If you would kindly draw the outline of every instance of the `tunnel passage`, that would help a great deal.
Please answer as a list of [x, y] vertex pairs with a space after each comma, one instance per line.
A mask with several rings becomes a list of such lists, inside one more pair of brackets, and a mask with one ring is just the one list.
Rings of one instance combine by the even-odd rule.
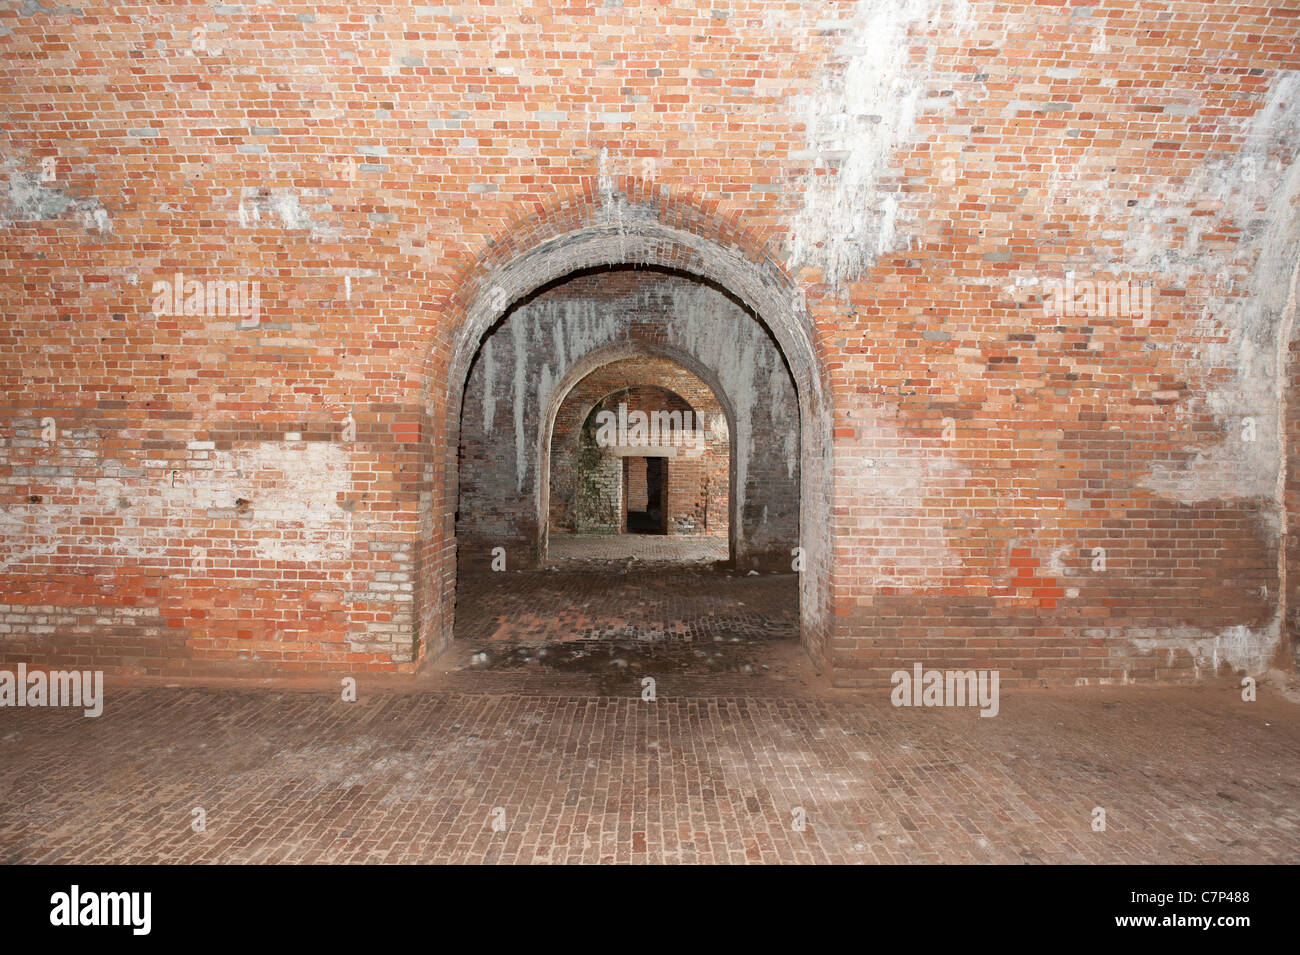
[[[427, 585], [417, 593], [420, 657], [432, 659], [472, 633], [463, 616], [495, 553], [514, 570], [545, 566], [549, 482], [530, 479], [549, 470], [549, 424], [568, 386], [610, 360], [652, 354], [675, 361], [709, 384], [729, 415], [735, 486], [730, 488], [728, 540], [736, 574], [758, 575], [760, 565], [792, 577], [791, 603], [797, 602], [799, 648], [821, 667], [828, 660], [831, 586], [831, 422], [822, 367], [813, 349], [805, 300], [780, 267], [745, 235], [718, 229], [718, 221], [677, 202], [669, 207], [636, 205], [614, 224], [605, 211], [568, 206], [558, 218], [541, 217], [475, 267], [477, 275], [453, 303], [459, 320], [443, 405], [431, 391], [435, 416], [425, 459], [429, 493], [422, 499], [421, 545], [416, 555]], [[511, 347], [532, 337], [542, 342], [536, 354], [554, 356], [559, 366], [528, 364], [526, 348]], [[510, 428], [514, 438], [491, 454], [482, 433]], [[659, 631], [693, 632], [679, 612], [660, 620]], [[750, 610], [750, 618], [788, 631], [774, 613]], [[510, 374], [519, 387], [499, 390], [482, 384]], [[510, 486], [506, 468], [491, 463], [514, 459], [516, 485]], [[513, 401], [514, 393], [549, 395], [546, 401]], [[755, 454], [756, 441], [739, 433], [745, 427], [765, 445]], [[675, 544], [682, 538], [666, 536], [645, 538]], [[726, 384], [735, 387], [735, 407], [728, 401]]]
[[582, 666], [698, 672], [763, 672], [771, 647], [797, 648], [799, 583], [789, 556], [799, 540], [799, 409], [794, 384], [777, 347], [762, 324], [720, 289], [665, 269], [600, 269], [566, 278], [518, 304], [487, 335], [469, 373], [460, 427], [456, 652], [477, 667]]
[[640, 357], [610, 361], [577, 382], [559, 404], [550, 439], [548, 542], [553, 546], [556, 534], [641, 533], [672, 535], [705, 535], [720, 538], [725, 548], [729, 528], [730, 430], [724, 409], [707, 384], [681, 366], [662, 358]]
[[[470, 370], [463, 401], [459, 448], [460, 492], [456, 529], [460, 566], [488, 563], [494, 548], [503, 548], [513, 566], [541, 567], [548, 549], [548, 530], [557, 515], [564, 529], [574, 483], [569, 447], [558, 446], [560, 469], [551, 468], [554, 429], [571, 429], [573, 421], [560, 417], [566, 397], [592, 373], [619, 362], [656, 359], [654, 376], [676, 368], [668, 377], [643, 378], [640, 384], [672, 383], [705, 401], [705, 415], [721, 416], [729, 452], [726, 525], [730, 557], [740, 569], [788, 570], [799, 535], [800, 427], [797, 393], [780, 351], [763, 324], [719, 287], [663, 269], [619, 268], [587, 271], [559, 280], [516, 305], [486, 334]], [[716, 530], [720, 485], [708, 490]], [[678, 532], [703, 518], [679, 513]], [[670, 496], [673, 468], [668, 463]]]

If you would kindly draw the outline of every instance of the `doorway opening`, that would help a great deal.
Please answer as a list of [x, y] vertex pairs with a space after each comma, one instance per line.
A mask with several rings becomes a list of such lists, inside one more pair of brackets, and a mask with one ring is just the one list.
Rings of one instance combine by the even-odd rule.
[[624, 482], [624, 529], [626, 533], [664, 535], [668, 533], [667, 508], [668, 458], [655, 456], [625, 456], [623, 460]]
[[[521, 660], [550, 670], [600, 659], [691, 674], [769, 673], [763, 655], [774, 646], [798, 652], [800, 579], [789, 558], [799, 538], [800, 410], [793, 378], [767, 328], [718, 286], [669, 269], [621, 267], [567, 275], [516, 304], [486, 333], [468, 374], [459, 431], [458, 584], [456, 638], [480, 665], [513, 669]], [[503, 554], [504, 578], [487, 558]], [[637, 674], [615, 670], [604, 676], [622, 680]]]
[[[616, 554], [660, 561], [678, 557], [682, 563], [727, 561], [731, 521], [729, 502], [733, 468], [732, 437], [724, 404], [704, 380], [680, 364], [661, 356], [616, 357], [586, 373], [559, 396], [545, 462], [548, 493], [547, 558]], [[642, 547], [630, 539], [619, 543], [599, 539], [603, 534], [643, 540]], [[671, 541], [656, 545], [646, 538], [667, 536]]]

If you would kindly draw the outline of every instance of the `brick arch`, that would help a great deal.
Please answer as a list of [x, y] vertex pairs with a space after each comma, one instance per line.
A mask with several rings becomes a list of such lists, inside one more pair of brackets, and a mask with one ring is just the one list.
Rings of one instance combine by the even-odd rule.
[[646, 265], [679, 271], [723, 289], [740, 301], [771, 333], [792, 375], [800, 413], [800, 483], [799, 520], [804, 561], [800, 589], [800, 633], [809, 655], [822, 664], [828, 660], [832, 606], [832, 413], [827, 372], [817, 350], [814, 327], [801, 290], [771, 253], [761, 237], [686, 201], [648, 195], [637, 182], [615, 179], [612, 190], [571, 200], [522, 220], [489, 247], [474, 268], [462, 271], [460, 286], [447, 303], [451, 333], [446, 352], [437, 347], [429, 362], [431, 369], [447, 368], [446, 377], [430, 373], [425, 404], [429, 417], [417, 557], [417, 654], [421, 659], [446, 647], [451, 640], [456, 574], [455, 516], [460, 409], [470, 365], [485, 334], [516, 302], [568, 274], [603, 266]]
[[460, 270], [463, 278], [448, 303], [448, 317], [453, 328], [446, 387], [456, 397], [484, 334], [522, 298], [568, 274], [602, 266], [643, 265], [679, 271], [719, 285], [744, 303], [771, 331], [790, 365], [797, 389], [822, 402], [827, 380], [815, 347], [814, 328], [800, 289], [771, 250], [771, 243], [763, 235], [708, 212], [687, 200], [648, 194], [639, 179], [615, 178], [615, 198], [606, 204], [589, 197], [570, 198], [523, 218], [493, 240], [473, 267]]
[[[598, 404], [602, 404], [612, 398], [627, 395], [635, 395], [641, 392], [659, 392], [666, 395], [670, 402], [674, 402], [681, 407], [675, 410], [691, 412], [694, 417], [701, 410], [683, 394], [681, 387], [673, 388], [660, 383], [641, 382], [628, 384], [600, 395], [591, 403], [584, 402], [588, 415]], [[718, 404], [713, 410], [720, 413], [722, 407]]]
[[[630, 411], [668, 411], [686, 415], [694, 433], [705, 435], [700, 454], [681, 456], [668, 467], [669, 482], [665, 490], [666, 532], [727, 536], [730, 524], [731, 434], [724, 428], [720, 434], [712, 429], [715, 421], [726, 421], [720, 404], [703, 381], [661, 358], [632, 362], [618, 362], [600, 369], [576, 385], [558, 408], [551, 441], [551, 473], [544, 477], [550, 490], [545, 541], [558, 529], [567, 509], [557, 506], [556, 490], [562, 487], [561, 475], [569, 474], [576, 479], [579, 450], [586, 435], [596, 433], [596, 410], [614, 411], [625, 403]], [[576, 494], [559, 500], [572, 506], [567, 512], [575, 521], [579, 517]], [[576, 523], [567, 530], [578, 532]]]
[[[571, 394], [592, 376], [613, 365], [636, 358], [649, 357], [674, 365], [700, 381], [711, 393], [718, 410], [726, 418], [728, 429], [728, 529], [729, 553], [734, 557], [738, 549], [739, 530], [735, 512], [735, 483], [736, 427], [733, 407], [716, 375], [687, 352], [665, 344], [641, 341], [617, 343], [591, 352], [578, 361], [558, 383], [542, 416], [537, 441], [538, 475], [550, 475], [550, 457], [556, 419]], [[539, 496], [537, 502], [537, 551], [540, 558], [544, 558], [548, 547], [550, 481], [538, 480]], [[584, 419], [598, 401], [586, 402], [580, 418]], [[671, 388], [662, 387], [671, 394], [677, 394]]]
[[[538, 204], [501, 229], [484, 245], [467, 251], [455, 262], [454, 273], [460, 277], [447, 302], [452, 329], [458, 334], [478, 297], [491, 291], [501, 271], [558, 241], [561, 245], [595, 228], [628, 238], [627, 256], [598, 258], [591, 264], [631, 264], [651, 260], [630, 257], [637, 251], [636, 237], [650, 232], [649, 238], [667, 241], [659, 264], [688, 271], [701, 271], [692, 267], [700, 242], [713, 249], [735, 254], [774, 275], [785, 276], [780, 250], [786, 234], [775, 235], [719, 211], [718, 201], [677, 188], [670, 195], [664, 187], [633, 176], [588, 177], [573, 189], [557, 192], [548, 203]], [[693, 239], [680, 243], [680, 248], [671, 248], [674, 237]], [[784, 284], [794, 287], [787, 277]]]

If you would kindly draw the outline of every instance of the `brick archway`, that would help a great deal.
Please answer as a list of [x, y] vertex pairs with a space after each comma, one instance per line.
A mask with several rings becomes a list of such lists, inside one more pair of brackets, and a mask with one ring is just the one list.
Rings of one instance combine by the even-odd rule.
[[[569, 396], [584, 380], [604, 367], [632, 358], [647, 357], [659, 358], [677, 365], [697, 378], [711, 391], [727, 422], [728, 436], [728, 553], [733, 561], [743, 545], [738, 540], [740, 531], [736, 513], [736, 478], [737, 432], [734, 406], [714, 372], [681, 349], [667, 345], [640, 342], [610, 345], [590, 353], [577, 362], [557, 385], [541, 418], [536, 448], [539, 476], [550, 472], [550, 455], [556, 418]], [[545, 557], [548, 544], [550, 481], [538, 480], [539, 495], [536, 501], [538, 522], [537, 549], [539, 559]]]
[[[776, 261], [742, 232], [688, 205], [618, 199], [611, 203], [561, 207], [551, 227], [536, 218], [495, 250], [467, 279], [450, 306], [456, 314], [442, 402], [428, 400], [431, 427], [425, 462], [417, 568], [417, 655], [420, 660], [441, 651], [451, 642], [456, 574], [455, 517], [460, 411], [468, 371], [484, 335], [517, 302], [550, 283], [581, 270], [613, 266], [651, 266], [683, 273], [727, 291], [769, 330], [788, 368], [797, 394], [800, 425], [800, 485], [799, 518], [803, 564], [800, 586], [800, 640], [814, 661], [825, 662], [829, 653], [832, 580], [832, 418], [826, 374], [815, 347], [813, 326], [800, 289]], [[533, 246], [522, 249], [520, 235], [537, 237]]]

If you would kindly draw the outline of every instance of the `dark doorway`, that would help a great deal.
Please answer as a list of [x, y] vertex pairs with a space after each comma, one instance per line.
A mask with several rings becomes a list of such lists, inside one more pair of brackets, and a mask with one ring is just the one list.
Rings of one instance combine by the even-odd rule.
[[666, 457], [629, 457], [624, 458], [624, 484], [626, 527], [627, 533], [652, 534], [667, 534], [667, 514], [668, 462]]

